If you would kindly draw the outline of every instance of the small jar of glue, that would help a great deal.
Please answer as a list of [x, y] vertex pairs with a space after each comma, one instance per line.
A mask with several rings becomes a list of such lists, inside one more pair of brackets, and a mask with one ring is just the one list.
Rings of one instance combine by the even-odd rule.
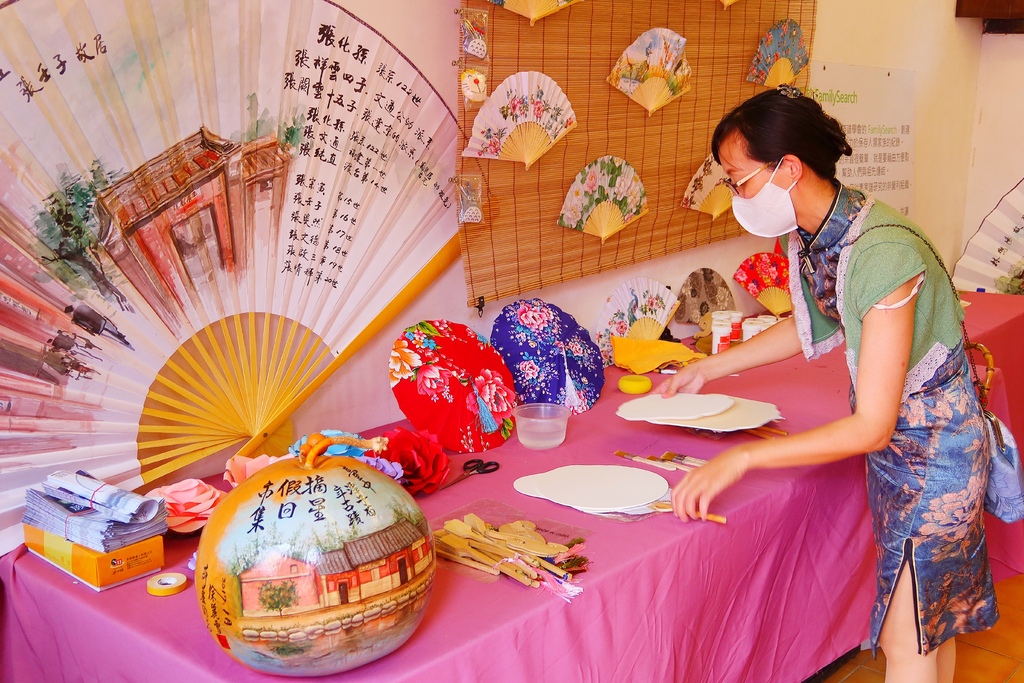
[[712, 354], [716, 354], [728, 349], [731, 343], [731, 338], [732, 328], [731, 321], [727, 322], [712, 321], [712, 344], [711, 348]]
[[746, 341], [757, 334], [763, 329], [762, 322], [756, 318], [749, 318], [742, 321], [741, 327], [742, 333], [742, 341]]

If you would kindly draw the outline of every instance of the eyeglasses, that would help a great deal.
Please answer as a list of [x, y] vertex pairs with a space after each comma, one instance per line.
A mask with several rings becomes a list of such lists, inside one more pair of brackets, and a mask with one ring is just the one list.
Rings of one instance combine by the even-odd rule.
[[739, 188], [759, 173], [769, 167], [773, 162], [768, 162], [737, 181], [733, 181], [731, 178], [727, 177], [722, 181], [731, 191], [734, 196], [739, 194]]

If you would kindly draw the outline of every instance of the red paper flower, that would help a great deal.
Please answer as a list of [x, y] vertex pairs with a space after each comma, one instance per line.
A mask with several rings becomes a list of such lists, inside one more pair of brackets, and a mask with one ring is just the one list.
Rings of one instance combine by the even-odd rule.
[[380, 456], [400, 464], [404, 472], [401, 482], [410, 494], [414, 495], [420, 492], [429, 493], [435, 492], [447, 476], [450, 469], [450, 460], [435, 437], [428, 433], [398, 428], [383, 435], [388, 439], [387, 447]]

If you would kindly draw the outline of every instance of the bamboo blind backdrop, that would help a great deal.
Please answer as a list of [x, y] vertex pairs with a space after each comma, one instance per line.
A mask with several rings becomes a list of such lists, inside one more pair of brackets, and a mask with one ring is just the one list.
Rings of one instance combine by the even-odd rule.
[[[460, 95], [457, 173], [483, 176], [483, 222], [459, 225], [469, 306], [544, 287], [733, 237], [743, 232], [729, 211], [713, 221], [709, 215], [680, 206], [687, 184], [710, 151], [710, 138], [716, 124], [729, 109], [765, 88], [748, 82], [745, 78], [761, 37], [780, 19], [791, 18], [800, 25], [809, 53], [813, 42], [816, 0], [741, 0], [724, 10], [720, 0], [586, 0], [529, 25], [525, 18], [485, 0], [462, 0], [462, 9], [491, 10], [488, 32], [488, 93], [514, 72], [533, 70], [547, 74], [563, 88], [580, 124], [526, 171], [522, 163], [460, 156], [472, 134], [475, 111], [467, 111]], [[636, 168], [647, 194], [650, 213], [605, 240], [557, 225], [562, 203], [576, 175], [588, 163], [608, 153], [623, 158]], [[655, 27], [667, 27], [686, 38], [686, 58], [692, 70], [691, 91], [649, 116], [645, 109], [605, 81], [619, 56], [642, 32]], [[803, 88], [807, 78], [806, 70], [797, 77], [796, 85]]]

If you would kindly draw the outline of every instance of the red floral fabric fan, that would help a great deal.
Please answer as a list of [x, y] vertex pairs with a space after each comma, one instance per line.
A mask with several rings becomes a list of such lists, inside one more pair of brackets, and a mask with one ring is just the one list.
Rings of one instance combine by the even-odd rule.
[[792, 302], [789, 290], [789, 263], [787, 258], [780, 253], [759, 252], [752, 255], [742, 262], [733, 277], [746, 291], [773, 314], [779, 316], [792, 311]]
[[394, 342], [389, 363], [389, 375], [393, 392], [403, 413], [416, 428], [435, 435], [442, 446], [460, 453], [481, 451], [501, 445], [511, 435], [514, 425], [512, 410], [517, 403], [513, 378], [502, 357], [486, 340], [467, 326], [443, 320], [421, 321], [408, 329]]

